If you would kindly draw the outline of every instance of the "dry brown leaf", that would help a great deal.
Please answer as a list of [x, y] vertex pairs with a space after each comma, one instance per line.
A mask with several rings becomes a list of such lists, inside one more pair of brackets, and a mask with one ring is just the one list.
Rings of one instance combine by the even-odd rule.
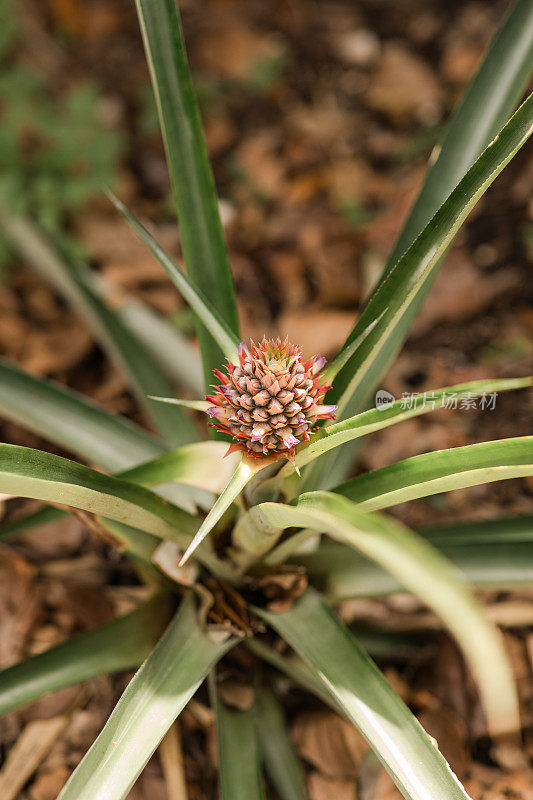
[[385, 45], [376, 71], [371, 78], [370, 85], [366, 94], [367, 102], [372, 109], [386, 115], [395, 122], [403, 123], [415, 119], [427, 125], [436, 123], [442, 114], [442, 91], [432, 71], [425, 61], [405, 48], [402, 44], [391, 42]]
[[55, 325], [47, 331], [33, 329], [25, 334], [23, 351], [20, 355], [20, 363], [27, 371], [42, 375], [54, 375], [70, 369], [75, 366], [88, 355], [92, 348], [94, 343], [92, 336], [83, 326], [83, 325], [66, 314], [64, 323]]
[[226, 680], [219, 685], [218, 692], [223, 702], [230, 707], [245, 711], [250, 710], [254, 702], [254, 690], [252, 686], [244, 684], [234, 680]]
[[287, 335], [291, 341], [296, 342], [303, 347], [304, 356], [319, 353], [326, 356], [335, 354], [344, 342], [355, 321], [353, 312], [332, 310], [316, 310], [298, 311], [290, 311], [282, 315], [277, 321], [276, 330], [283, 336]]
[[19, 541], [24, 543], [25, 552], [29, 552], [34, 559], [40, 559], [52, 556], [57, 558], [72, 555], [79, 549], [84, 537], [83, 527], [78, 519], [69, 516], [44, 525], [39, 525], [25, 532], [20, 536]]
[[464, 777], [470, 762], [470, 755], [467, 748], [467, 729], [465, 723], [453, 712], [441, 706], [433, 709], [428, 708], [418, 715], [419, 721], [428, 734], [436, 740], [439, 749], [454, 771], [460, 779]]
[[372, 800], [403, 800], [403, 796], [397, 788], [389, 775], [384, 771], [378, 780], [375, 791], [371, 799]]
[[523, 770], [509, 775], [505, 775], [498, 780], [482, 794], [480, 800], [533, 800], [533, 784], [532, 775], [530, 771]]
[[69, 777], [69, 770], [63, 766], [54, 767], [56, 768], [44, 770], [38, 774], [29, 791], [29, 797], [33, 800], [56, 800], [61, 790]]
[[455, 248], [450, 253], [438, 273], [434, 283], [419, 312], [411, 329], [411, 333], [415, 336], [422, 335], [438, 323], [449, 323], [467, 319], [479, 313], [501, 294], [519, 283], [520, 275], [517, 271], [509, 268], [494, 274], [487, 273], [475, 265], [464, 249]]
[[356, 790], [357, 789], [355, 780], [343, 780], [336, 778], [327, 777], [317, 772], [311, 772], [308, 777], [308, 791], [310, 800], [346, 800], [356, 800], [357, 795]]
[[36, 568], [25, 559], [14, 552], [4, 545], [0, 545], [0, 668], [4, 668], [19, 660], [24, 652], [24, 648], [29, 632], [36, 621], [39, 607], [39, 597], [36, 587]]
[[362, 736], [352, 724], [330, 711], [317, 711], [300, 714], [296, 719], [292, 727], [292, 736], [297, 750], [301, 757], [312, 764], [320, 773], [334, 778], [347, 779], [352, 779], [357, 777], [361, 762], [369, 748]]
[[246, 81], [254, 79], [256, 72], [262, 63], [276, 61], [283, 55], [284, 47], [282, 39], [278, 36], [257, 30], [236, 14], [232, 16], [218, 17], [216, 25], [202, 31], [195, 48], [196, 59], [203, 69], [216, 76]]

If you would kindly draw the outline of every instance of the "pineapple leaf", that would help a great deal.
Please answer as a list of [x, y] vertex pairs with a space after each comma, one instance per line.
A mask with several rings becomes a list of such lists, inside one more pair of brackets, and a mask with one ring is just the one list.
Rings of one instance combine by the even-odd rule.
[[[533, 9], [529, 0], [516, 0], [492, 41], [480, 66], [453, 115], [427, 174], [421, 190], [391, 254], [381, 279], [367, 305], [373, 301], [373, 296], [401, 256], [412, 244], [468, 170], [504, 125], [524, 92], [531, 74], [533, 59]], [[418, 309], [417, 305], [406, 313], [395, 334], [397, 345], [403, 339]], [[385, 369], [388, 361], [386, 352], [380, 367], [375, 369], [373, 386]], [[344, 384], [349, 381], [357, 366], [355, 358], [344, 375]], [[360, 333], [359, 321], [348, 337], [345, 347]], [[355, 404], [349, 407], [357, 409]]]
[[[217, 345], [216, 352], [220, 353], [215, 368], [219, 367], [224, 357], [232, 361], [238, 361], [237, 349], [239, 342], [239, 338], [232, 330], [210, 299], [163, 249], [145, 228], [117, 198], [110, 194], [109, 197], [116, 207], [126, 218], [139, 236], [149, 248], [159, 262], [196, 315], [198, 319], [213, 338]], [[212, 382], [212, 372], [206, 379], [206, 385]]]
[[326, 383], [332, 382], [343, 367], [344, 367], [362, 343], [370, 333], [386, 311], [382, 311], [380, 315], [368, 325], [366, 329], [345, 347], [341, 349], [337, 356], [333, 360], [321, 373], [321, 380]]
[[[137, 0], [137, 8], [164, 139], [181, 236], [182, 247], [186, 268], [193, 282], [218, 312], [221, 318], [238, 341], [238, 321], [234, 289], [219, 211], [216, 190], [202, 130], [200, 116], [190, 79], [180, 20], [175, 0]], [[195, 307], [198, 318], [198, 331], [206, 385], [210, 385], [213, 369], [219, 367], [228, 352]]]
[[396, 521], [381, 515], [360, 511], [357, 505], [332, 493], [315, 492], [302, 495], [296, 507], [273, 503], [263, 504], [260, 508], [270, 522], [288, 527], [297, 526], [312, 528], [358, 550], [392, 574], [402, 585], [420, 598], [444, 621], [461, 646], [476, 677], [491, 733], [495, 735], [517, 731], [520, 726], [517, 697], [511, 670], [498, 632], [489, 621], [458, 570], [426, 541]]
[[[110, 471], [125, 469], [153, 458], [166, 450], [163, 444], [130, 421], [117, 415], [112, 415], [77, 393], [60, 385], [26, 372], [14, 365], [0, 358], [0, 415], [16, 422], [57, 444]], [[191, 488], [176, 485], [168, 489], [172, 501], [184, 509], [194, 512], [198, 494]]]
[[173, 723], [212, 667], [237, 641], [235, 637], [213, 638], [199, 626], [193, 594], [189, 593], [161, 639], [128, 685], [102, 731], [69, 780], [57, 800], [122, 800], [126, 795], [168, 729]]
[[256, 722], [259, 741], [267, 772], [281, 800], [306, 800], [305, 774], [302, 765], [297, 756], [290, 738], [283, 710], [274, 693], [270, 689], [262, 688], [256, 692], [255, 707], [257, 718]]
[[80, 264], [68, 265], [32, 222], [21, 217], [11, 218], [1, 214], [0, 219], [0, 228], [30, 266], [45, 278], [79, 313], [118, 369], [126, 376], [139, 402], [155, 426], [170, 444], [176, 446], [198, 440], [197, 431], [188, 416], [179, 410], [174, 411], [161, 407], [148, 398], [152, 394], [165, 395], [172, 393], [172, 388], [165, 376], [143, 344], [123, 322], [120, 316], [110, 309], [103, 300], [94, 276], [88, 268]]
[[170, 619], [172, 602], [168, 596], [157, 595], [128, 614], [85, 632], [79, 634], [45, 651], [13, 665], [0, 672], [0, 715], [6, 714], [49, 693], [84, 681], [96, 676], [138, 667], [149, 654]]
[[184, 546], [188, 543], [197, 526], [195, 518], [147, 489], [102, 473], [55, 455], [15, 445], [0, 444], [0, 492], [13, 495], [43, 500], [77, 508], [135, 526], [162, 538], [169, 538]]
[[453, 115], [436, 152], [436, 159], [432, 161], [422, 187], [388, 261], [383, 278], [389, 272], [402, 254], [414, 240], [472, 164], [509, 118], [526, 88], [532, 72], [533, 56], [533, 7], [528, 0], [516, 0], [493, 39], [481, 64]]
[[[198, 525], [197, 519], [160, 496], [141, 486], [96, 471], [58, 456], [24, 447], [0, 443], [0, 493], [43, 500], [47, 502], [70, 506], [125, 524], [162, 538], [174, 541], [183, 548], [187, 547]], [[206, 548], [201, 548], [197, 555], [198, 559], [214, 572], [231, 582], [235, 582], [234, 573]]]
[[[323, 587], [326, 599], [332, 604], [357, 597], [373, 597], [404, 591], [396, 578], [365, 557], [335, 542], [323, 541], [314, 553], [299, 553], [291, 558], [305, 568], [312, 582]], [[531, 586], [533, 579], [533, 538], [530, 534], [530, 541], [481, 541], [475, 544], [465, 543], [456, 537], [439, 542], [428, 541], [459, 569], [469, 584], [479, 587], [505, 589], [514, 586]], [[533, 533], [533, 520], [529, 517], [529, 530]]]
[[205, 412], [212, 404], [204, 400], [191, 400], [179, 399], [171, 397], [165, 397], [151, 396], [151, 399], [163, 403], [181, 406], [190, 409]]
[[313, 590], [308, 590], [288, 611], [277, 613], [255, 608], [256, 613], [281, 635], [308, 663], [325, 690], [344, 711], [345, 715], [356, 725], [374, 750], [407, 800], [470, 800], [441, 753], [385, 678], [357, 643], [346, 628]]
[[480, 443], [422, 454], [361, 475], [336, 487], [334, 491], [356, 501], [359, 508], [371, 511], [386, 508], [406, 501], [467, 487], [505, 479], [533, 476], [533, 435]]
[[398, 325], [408, 319], [409, 311], [422, 291], [430, 282], [434, 276], [441, 257], [448, 247], [469, 213], [500, 172], [530, 137], [533, 130], [533, 95], [530, 95], [469, 170], [410, 247], [402, 256], [388, 276], [375, 291], [360, 315], [353, 332], [354, 338], [367, 328], [370, 323], [379, 317], [378, 322], [334, 381], [333, 394], [337, 400], [340, 413], [346, 415], [366, 397], [378, 374], [382, 371], [383, 357], [398, 349], [402, 340], [398, 335]]
[[165, 454], [160, 457], [121, 473], [119, 477], [126, 480], [143, 485], [150, 486], [172, 482], [177, 482], [197, 486], [212, 492], [220, 493], [231, 478], [240, 460], [240, 456], [236, 452], [226, 456], [228, 446], [225, 442], [206, 441], [183, 447]]
[[244, 456], [239, 462], [230, 480], [222, 491], [184, 553], [178, 566], [183, 566], [213, 528], [233, 502], [240, 494], [254, 475], [267, 465], [272, 459], [255, 459]]
[[[348, 344], [378, 318], [378, 322], [337, 376], [327, 399], [339, 405], [339, 418], [346, 418], [364, 406], [380, 377], [402, 344], [411, 323], [438, 270], [442, 257], [473, 207], [502, 170], [528, 139], [533, 129], [533, 96], [529, 96], [468, 171], [415, 240], [404, 253], [387, 276], [377, 287], [364, 307], [348, 340]], [[338, 452], [314, 464], [306, 485], [316, 485], [327, 468], [327, 485], [332, 485], [346, 466], [341, 463], [345, 456]]]
[[128, 298], [117, 311], [126, 326], [130, 328], [160, 366], [170, 380], [187, 389], [195, 395], [203, 394], [203, 374], [201, 360], [195, 346], [177, 328], [171, 321], [137, 299]]
[[44, 378], [35, 376], [0, 358], [0, 416], [13, 421], [90, 461], [110, 470], [126, 469], [140, 462], [154, 458], [165, 451], [165, 446], [126, 418], [114, 415], [72, 390]]
[[216, 712], [216, 724], [218, 748], [220, 796], [221, 800], [264, 800], [264, 794], [258, 734], [254, 707], [244, 710], [230, 707], [221, 699], [212, 679], [210, 683]]
[[321, 429], [313, 435], [311, 443], [299, 451], [292, 462], [287, 463], [279, 477], [285, 477], [295, 469], [302, 466], [319, 457], [324, 453], [344, 443], [380, 430], [408, 419], [441, 408], [451, 407], [460, 408], [462, 402], [471, 403], [475, 398], [531, 386], [533, 382], [531, 377], [512, 379], [490, 379], [455, 385], [437, 390], [411, 395], [404, 399], [392, 401], [385, 406], [374, 408], [350, 418]]

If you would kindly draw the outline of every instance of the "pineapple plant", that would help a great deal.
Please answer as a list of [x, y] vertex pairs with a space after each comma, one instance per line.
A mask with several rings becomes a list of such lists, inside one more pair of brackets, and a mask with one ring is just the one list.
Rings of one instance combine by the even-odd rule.
[[[330, 365], [283, 338], [243, 344], [238, 329], [235, 298], [213, 180], [188, 69], [179, 16], [173, 0], [136, 0], [157, 101], [180, 228], [186, 273], [118, 200], [112, 198], [194, 310], [204, 374], [203, 400], [177, 400], [154, 345], [131, 328], [131, 320], [112, 311], [88, 267], [71, 270], [31, 221], [0, 210], [0, 227], [7, 240], [75, 305], [99, 335], [116, 365], [127, 375], [158, 436], [60, 386], [0, 361], [0, 413], [68, 449], [89, 465], [25, 447], [0, 444], [0, 493], [43, 500], [43, 508], [0, 529], [2, 538], [73, 511], [81, 513], [127, 554], [154, 595], [135, 611], [0, 672], [0, 711], [4, 714], [52, 691], [106, 672], [139, 667], [100, 734], [61, 792], [61, 800], [121, 800], [188, 702], [206, 678], [216, 718], [222, 800], [264, 798], [263, 765], [281, 800], [303, 800], [307, 795], [303, 771], [290, 742], [277, 689], [281, 673], [354, 722], [407, 800], [462, 800], [468, 796], [436, 746], [333, 609], [339, 600], [358, 596], [366, 562], [375, 564], [375, 593], [403, 586], [439, 615], [460, 646], [476, 681], [491, 737], [517, 736], [520, 723], [516, 689], [502, 639], [476, 598], [457, 543], [474, 535], [492, 576], [499, 567], [498, 586], [523, 579], [524, 563], [531, 563], [531, 519], [494, 521], [490, 538], [468, 524], [441, 534], [457, 564], [453, 565], [429, 536], [410, 530], [381, 511], [401, 502], [473, 485], [533, 474], [533, 438], [525, 436], [426, 453], [350, 479], [355, 444], [360, 437], [431, 411], [450, 394], [472, 398], [531, 386], [530, 377], [477, 381], [433, 391], [431, 404], [418, 394], [406, 408], [399, 400], [368, 409], [368, 400], [403, 340], [454, 236], [478, 200], [533, 132], [533, 95], [512, 116], [533, 67], [533, 11], [531, 3], [518, 0], [505, 19], [465, 97], [453, 117], [418, 198], [382, 276], [359, 315], [346, 342]], [[236, 648], [246, 650], [252, 669], [246, 708], [232, 705], [223, 689], [224, 670], [216, 666]], [[503, 565], [498, 547], [518, 525], [520, 570], [509, 557]], [[215, 437], [200, 442], [189, 409], [206, 412]], [[190, 379], [189, 364], [181, 358], [174, 370]]]

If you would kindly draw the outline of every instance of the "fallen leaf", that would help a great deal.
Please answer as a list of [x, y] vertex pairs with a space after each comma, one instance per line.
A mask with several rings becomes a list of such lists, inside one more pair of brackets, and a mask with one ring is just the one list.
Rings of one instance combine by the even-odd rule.
[[308, 777], [308, 790], [310, 800], [332, 800], [333, 797], [336, 800], [355, 800], [357, 787], [355, 780], [343, 780], [336, 778], [327, 777], [317, 772], [311, 772]]
[[55, 800], [69, 777], [69, 770], [63, 766], [59, 766], [52, 769], [40, 772], [29, 790], [29, 797], [33, 800]]
[[5, 545], [0, 545], [0, 669], [9, 666], [22, 658], [26, 641], [29, 633], [36, 621], [39, 608], [39, 597], [36, 587], [36, 582], [37, 569], [24, 558], [18, 555]]
[[403, 124], [414, 119], [426, 125], [436, 124], [442, 113], [442, 91], [431, 69], [421, 57], [412, 53], [400, 43], [388, 42], [384, 47], [376, 72], [372, 75], [366, 96], [366, 100], [370, 108], [384, 114], [394, 122]]
[[301, 757], [313, 765], [321, 774], [338, 779], [352, 779], [357, 777], [361, 762], [369, 748], [362, 736], [352, 724], [331, 711], [314, 711], [300, 714], [296, 719], [292, 727], [292, 736], [297, 750]]

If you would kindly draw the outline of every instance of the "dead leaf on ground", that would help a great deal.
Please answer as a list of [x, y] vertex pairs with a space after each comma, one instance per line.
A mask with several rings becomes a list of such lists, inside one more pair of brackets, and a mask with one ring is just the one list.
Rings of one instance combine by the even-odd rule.
[[390, 42], [385, 44], [376, 72], [372, 75], [366, 98], [370, 108], [386, 115], [394, 122], [405, 123], [414, 119], [427, 125], [435, 124], [441, 116], [443, 97], [442, 90], [432, 70], [422, 58], [410, 51], [400, 43]]
[[55, 800], [68, 779], [69, 775], [69, 770], [63, 766], [57, 766], [55, 768], [39, 772], [29, 791], [30, 800]]
[[459, 778], [463, 778], [466, 774], [470, 761], [470, 756], [467, 746], [467, 729], [465, 724], [456, 713], [442, 706], [433, 709], [427, 708], [418, 715], [419, 721], [428, 734], [435, 739], [441, 752]]
[[253, 706], [254, 700], [254, 690], [252, 686], [244, 684], [235, 680], [230, 679], [221, 683], [218, 688], [218, 692], [223, 702], [230, 707], [245, 711], [249, 710]]
[[39, 596], [36, 586], [37, 569], [24, 558], [18, 555], [5, 545], [0, 545], [0, 669], [9, 666], [22, 658], [26, 641], [29, 633], [36, 621], [39, 609]]
[[357, 777], [360, 765], [369, 748], [362, 736], [352, 724], [331, 711], [317, 711], [300, 714], [296, 719], [292, 727], [292, 736], [297, 750], [301, 757], [313, 765], [321, 774], [339, 779], [353, 779]]
[[287, 335], [291, 341], [298, 342], [302, 347], [305, 355], [319, 353], [330, 357], [338, 351], [345, 340], [355, 321], [355, 316], [352, 312], [336, 310], [317, 310], [312, 313], [297, 311], [287, 312], [278, 319], [276, 330], [283, 336]]
[[493, 273], [488, 273], [476, 266], [464, 249], [454, 248], [449, 254], [438, 273], [434, 283], [419, 312], [411, 329], [411, 335], [418, 336], [423, 334], [439, 323], [451, 323], [467, 319], [479, 313], [504, 292], [518, 285], [520, 281], [520, 274], [511, 268]]
[[357, 787], [355, 780], [344, 780], [337, 778], [328, 777], [317, 772], [311, 772], [307, 778], [309, 796], [309, 800], [340, 800], [355, 800]]
[[389, 775], [384, 771], [378, 780], [373, 796], [368, 800], [403, 800], [403, 796], [397, 788]]

